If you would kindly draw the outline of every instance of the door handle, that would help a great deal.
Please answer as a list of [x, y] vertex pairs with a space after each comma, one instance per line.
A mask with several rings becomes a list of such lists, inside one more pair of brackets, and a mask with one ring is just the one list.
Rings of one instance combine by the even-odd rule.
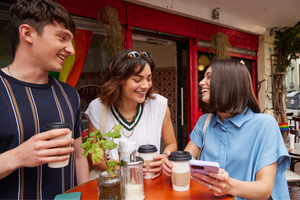
[[183, 100], [183, 87], [181, 87], [181, 126], [185, 125], [184, 124], [184, 115]]

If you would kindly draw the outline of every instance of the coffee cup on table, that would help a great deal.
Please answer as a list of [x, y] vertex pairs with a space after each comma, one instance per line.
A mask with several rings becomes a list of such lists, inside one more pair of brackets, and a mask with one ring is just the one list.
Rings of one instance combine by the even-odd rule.
[[289, 134], [289, 147], [290, 149], [294, 149], [295, 147], [294, 145], [295, 141], [294, 143], [295, 139], [295, 135], [291, 134]]
[[[72, 136], [72, 129], [73, 129], [71, 124], [70, 123], [62, 122], [53, 122], [55, 123], [50, 123], [46, 125], [45, 130], [46, 131], [52, 130], [54, 129], [58, 129], [67, 128], [71, 130], [67, 135], [64, 135], [56, 137], [49, 139], [50, 140], [54, 140], [67, 138], [71, 138]], [[48, 163], [48, 167], [53, 168], [59, 168], [67, 166], [69, 163], [69, 159], [66, 159], [68, 160], [54, 162], [50, 162]], [[64, 146], [64, 147], [68, 147], [71, 145], [66, 145], [68, 146]]]
[[[143, 159], [146, 164], [146, 170], [151, 169], [150, 164], [151, 163], [154, 161], [153, 156], [157, 155], [157, 151], [158, 151], [155, 145], [147, 144], [145, 145], [143, 145], [139, 146], [138, 150], [139, 156], [143, 158]], [[144, 179], [151, 179], [154, 174], [156, 173], [151, 173], [147, 172], [147, 173], [144, 177]]]
[[189, 160], [193, 159], [189, 152], [185, 151], [175, 151], [170, 154], [169, 159], [171, 163], [173, 166], [171, 175], [171, 179], [173, 190], [178, 191], [185, 191], [189, 189], [190, 185], [190, 175]]

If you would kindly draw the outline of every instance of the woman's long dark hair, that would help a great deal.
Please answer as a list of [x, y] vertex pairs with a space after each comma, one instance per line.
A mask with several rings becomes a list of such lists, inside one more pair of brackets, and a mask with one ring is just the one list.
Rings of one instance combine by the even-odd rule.
[[246, 108], [250, 108], [253, 112], [257, 113], [261, 112], [257, 99], [254, 94], [252, 82], [250, 74], [246, 66], [238, 61], [232, 60], [218, 60], [211, 63], [210, 66], [212, 67], [210, 87], [210, 100], [209, 104], [208, 109], [215, 111], [226, 113], [230, 113], [234, 115], [243, 113]]
[[[117, 104], [117, 103], [121, 98], [121, 85], [129, 78], [133, 75], [136, 75], [141, 73], [145, 67], [147, 63], [149, 64], [151, 69], [152, 75], [152, 81], [154, 75], [155, 65], [152, 59], [145, 56], [141, 55], [134, 59], [135, 60], [128, 58], [124, 59], [127, 54], [135, 50], [126, 49], [119, 52], [112, 60], [109, 66], [108, 71], [103, 79], [103, 83], [101, 87], [99, 96], [101, 100], [101, 102], [109, 107]], [[146, 94], [146, 98], [154, 98], [152, 94], [154, 94], [153, 83], [151, 87]]]

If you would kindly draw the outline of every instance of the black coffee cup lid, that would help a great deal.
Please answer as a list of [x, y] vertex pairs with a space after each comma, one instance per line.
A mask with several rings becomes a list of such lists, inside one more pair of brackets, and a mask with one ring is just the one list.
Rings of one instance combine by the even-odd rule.
[[189, 152], [185, 151], [174, 151], [173, 153], [172, 151], [169, 157], [169, 160], [174, 161], [188, 161], [192, 159], [192, 157]]
[[147, 144], [145, 145], [143, 145], [139, 146], [138, 151], [140, 153], [151, 153], [156, 152], [158, 151], [155, 145]]
[[66, 122], [55, 122], [51, 123], [48, 123], [45, 128], [45, 131], [47, 131], [55, 129], [65, 128], [69, 128], [71, 130], [73, 129], [71, 124]]

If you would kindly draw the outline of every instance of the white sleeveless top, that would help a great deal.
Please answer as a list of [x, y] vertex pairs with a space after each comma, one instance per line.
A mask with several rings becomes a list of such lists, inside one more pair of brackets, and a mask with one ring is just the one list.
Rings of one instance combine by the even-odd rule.
[[[155, 99], [151, 99], [147, 98], [144, 104], [144, 106], [140, 105], [138, 114], [135, 119], [135, 125], [133, 133], [131, 137], [127, 138], [121, 133], [122, 137], [114, 140], [118, 145], [119, 139], [125, 138], [128, 140], [135, 141], [137, 150], [140, 145], [149, 144], [155, 145], [158, 149], [158, 153], [160, 152], [161, 134], [163, 122], [166, 113], [167, 105], [167, 99], [159, 94], [154, 94]], [[85, 113], [88, 117], [90, 121], [96, 129], [100, 130], [100, 116], [102, 105], [101, 100], [98, 98], [92, 101], [89, 105]], [[108, 132], [115, 124], [119, 124], [117, 112], [114, 107], [112, 108], [108, 108], [107, 118], [106, 125], [106, 132]], [[128, 136], [132, 133], [134, 122], [128, 125], [128, 131], [124, 126], [123, 130], [124, 134]], [[118, 159], [118, 153], [117, 148], [110, 151], [110, 159]], [[119, 121], [122, 121], [121, 116]]]

